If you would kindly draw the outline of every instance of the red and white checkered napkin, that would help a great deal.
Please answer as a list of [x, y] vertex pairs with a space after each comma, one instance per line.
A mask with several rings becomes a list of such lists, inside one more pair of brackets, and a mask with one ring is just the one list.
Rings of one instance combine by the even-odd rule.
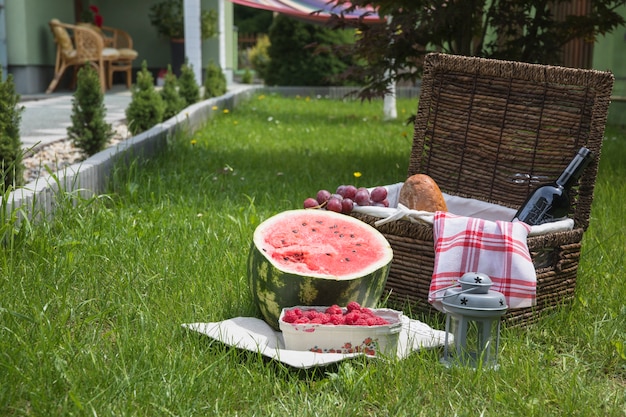
[[441, 302], [435, 298], [443, 296], [441, 292], [433, 295], [433, 292], [452, 285], [466, 272], [478, 272], [486, 274], [491, 278], [494, 284], [491, 289], [504, 294], [509, 308], [520, 308], [534, 306], [536, 296], [536, 274], [527, 245], [526, 240], [531, 228], [523, 222], [491, 221], [470, 217], [459, 216], [446, 212], [436, 212], [433, 226], [435, 254], [434, 270], [430, 287], [429, 300], [437, 309], [442, 310]]

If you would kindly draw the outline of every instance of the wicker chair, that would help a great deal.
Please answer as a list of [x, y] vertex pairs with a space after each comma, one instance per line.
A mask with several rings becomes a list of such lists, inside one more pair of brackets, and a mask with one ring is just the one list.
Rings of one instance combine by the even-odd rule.
[[102, 26], [100, 29], [104, 37], [105, 43], [108, 46], [116, 49], [119, 54], [118, 58], [110, 62], [107, 68], [107, 84], [109, 88], [113, 85], [113, 74], [116, 72], [122, 72], [126, 74], [126, 87], [130, 88], [132, 81], [132, 63], [138, 57], [138, 52], [133, 49], [133, 41], [129, 33], [121, 29], [107, 26]]
[[50, 93], [54, 91], [65, 72], [69, 67], [74, 67], [74, 81], [77, 68], [88, 63], [96, 68], [98, 72], [103, 93], [106, 89], [106, 68], [107, 64], [119, 58], [119, 54], [116, 49], [105, 47], [102, 36], [90, 27], [62, 23], [57, 19], [52, 19], [49, 24], [54, 37], [57, 48], [54, 77], [47, 89], [45, 93]]
[[[510, 310], [505, 318], [511, 325], [534, 322], [540, 312], [547, 311], [573, 298], [583, 235], [588, 226], [598, 164], [614, 78], [611, 73], [605, 72], [440, 54], [428, 54], [425, 63], [408, 174], [425, 173], [435, 179], [442, 191], [450, 194], [518, 208], [539, 182], [556, 178], [581, 146], [590, 148], [596, 156], [570, 197], [572, 204], [569, 216], [574, 219], [574, 230], [527, 238], [537, 275], [537, 306], [530, 308]], [[427, 301], [434, 262], [433, 227], [397, 220], [377, 227], [386, 236], [394, 250], [394, 258], [387, 284], [390, 300], [400, 303], [410, 302], [414, 311], [429, 313], [434, 311]], [[379, 219], [361, 214], [353, 215], [372, 225]]]

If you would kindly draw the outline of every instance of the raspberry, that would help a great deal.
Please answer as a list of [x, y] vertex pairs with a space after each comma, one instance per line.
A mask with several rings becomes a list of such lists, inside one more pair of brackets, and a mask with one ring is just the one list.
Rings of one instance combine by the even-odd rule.
[[304, 317], [300, 317], [293, 323], [296, 324], [305, 324], [310, 322], [310, 320], [308, 318]]
[[293, 310], [287, 310], [283, 316], [283, 321], [287, 323], [291, 323], [295, 322], [298, 318], [298, 317]]
[[328, 314], [343, 314], [343, 312], [342, 308], [335, 304], [327, 308], [325, 312]]
[[360, 316], [358, 312], [353, 311], [348, 313], [344, 316], [345, 324], [352, 325], [356, 323]]
[[366, 320], [368, 326], [372, 326], [377, 325], [377, 321], [376, 317], [368, 317]]
[[359, 317], [354, 323], [354, 325], [361, 326], [367, 326], [368, 324], [367, 320], [365, 318]]
[[301, 317], [303, 314], [301, 309], [299, 308], [295, 308], [291, 310], [288, 310], [292, 312], [298, 317]]
[[310, 320], [317, 318], [320, 313], [315, 310], [309, 310], [304, 313], [304, 317], [308, 318]]
[[368, 316], [374, 316], [374, 314], [372, 310], [368, 308], [364, 307], [363, 306], [360, 310], [363, 315]]
[[354, 301], [352, 301], [347, 304], [347, 308], [348, 312], [357, 311], [359, 311], [361, 308], [360, 304]]
[[330, 322], [331, 318], [331, 315], [326, 313], [319, 313], [318, 317], [321, 321], [322, 324], [326, 324]]
[[381, 317], [376, 317], [376, 325], [385, 325], [389, 324], [389, 322]]
[[331, 323], [335, 325], [341, 325], [345, 324], [345, 320], [342, 314], [334, 314], [330, 316], [330, 323]]

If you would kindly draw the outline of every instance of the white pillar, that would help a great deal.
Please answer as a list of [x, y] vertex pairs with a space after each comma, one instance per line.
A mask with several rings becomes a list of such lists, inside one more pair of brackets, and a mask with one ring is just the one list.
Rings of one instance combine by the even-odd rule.
[[219, 48], [219, 65], [223, 72], [226, 68], [226, 28], [225, 9], [224, 0], [218, 0], [218, 26]]
[[184, 0], [183, 8], [184, 16], [185, 53], [188, 63], [192, 66], [197, 83], [202, 86], [202, 81], [201, 76], [202, 72], [202, 52], [201, 23], [200, 19], [201, 13], [201, 9], [200, 0]]

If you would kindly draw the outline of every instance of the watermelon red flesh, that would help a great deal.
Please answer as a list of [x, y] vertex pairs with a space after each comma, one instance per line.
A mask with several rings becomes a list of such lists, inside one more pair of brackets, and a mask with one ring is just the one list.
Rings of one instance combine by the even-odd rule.
[[334, 304], [345, 305], [350, 301], [356, 301], [366, 307], [375, 307], [383, 292], [392, 257], [392, 251], [386, 239], [376, 229], [351, 217], [323, 210], [294, 210], [279, 214], [263, 222], [255, 231], [248, 264], [248, 275], [253, 296], [265, 320], [274, 327], [278, 329], [278, 319], [282, 308], [298, 305], [327, 306]]

